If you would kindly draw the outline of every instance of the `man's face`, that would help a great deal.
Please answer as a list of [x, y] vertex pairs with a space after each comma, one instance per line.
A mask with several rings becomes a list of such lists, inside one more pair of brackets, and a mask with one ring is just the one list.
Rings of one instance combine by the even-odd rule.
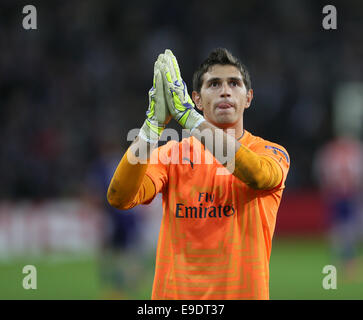
[[204, 114], [205, 119], [218, 127], [223, 128], [230, 128], [235, 126], [242, 122], [244, 109], [249, 107], [253, 97], [253, 92], [251, 88], [247, 93], [241, 73], [235, 66], [229, 65], [225, 65], [215, 64], [203, 76], [203, 83], [199, 94], [193, 90], [193, 99], [196, 105]]

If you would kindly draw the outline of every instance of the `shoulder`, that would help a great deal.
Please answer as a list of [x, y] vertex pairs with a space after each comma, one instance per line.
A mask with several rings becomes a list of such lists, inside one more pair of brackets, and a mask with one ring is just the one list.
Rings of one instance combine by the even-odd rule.
[[287, 163], [290, 163], [290, 157], [286, 148], [279, 144], [268, 140], [258, 136], [256, 136], [247, 131], [246, 130], [246, 135], [245, 139], [241, 138], [241, 142], [253, 151], [260, 153], [263, 153], [267, 155], [273, 154], [276, 155], [282, 155], [284, 159], [285, 159]]

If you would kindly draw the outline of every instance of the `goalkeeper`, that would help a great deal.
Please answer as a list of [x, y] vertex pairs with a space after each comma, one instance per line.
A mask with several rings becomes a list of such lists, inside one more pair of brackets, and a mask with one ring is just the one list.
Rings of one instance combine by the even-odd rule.
[[[149, 204], [159, 191], [163, 197], [163, 215], [158, 242], [152, 299], [269, 299], [269, 262], [276, 217], [290, 163], [288, 153], [282, 146], [253, 135], [244, 128], [243, 120], [244, 110], [250, 107], [253, 97], [250, 78], [245, 66], [226, 49], [219, 48], [212, 51], [194, 74], [192, 100], [182, 77], [177, 61], [170, 49], [160, 54], [155, 64], [153, 86], [149, 92], [149, 106], [146, 119], [138, 136], [124, 155], [115, 171], [108, 190], [108, 201], [114, 207], [125, 210], [140, 204]], [[157, 149], [157, 143], [164, 129], [172, 117], [192, 134], [179, 142], [173, 140]], [[203, 112], [203, 116], [196, 111], [195, 107]]]

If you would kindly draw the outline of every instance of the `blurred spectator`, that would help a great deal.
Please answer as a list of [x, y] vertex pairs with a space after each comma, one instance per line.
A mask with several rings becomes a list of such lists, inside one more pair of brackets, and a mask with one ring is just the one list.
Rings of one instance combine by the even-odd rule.
[[[0, 133], [2, 139], [0, 146], [0, 195], [2, 199], [61, 197], [75, 195], [82, 181], [93, 164], [92, 148], [105, 141], [105, 132], [111, 129], [114, 135], [108, 137], [115, 146], [115, 152], [127, 147], [129, 142], [121, 139], [131, 129], [140, 127], [140, 117], [147, 103], [147, 93], [152, 81], [153, 62], [159, 53], [169, 46], [178, 57], [185, 57], [181, 62], [186, 81], [190, 83], [193, 73], [202, 57], [214, 47], [223, 46], [232, 50], [250, 69], [255, 99], [252, 107], [257, 110], [249, 113], [246, 128], [285, 146], [296, 161], [288, 182], [290, 189], [309, 187], [315, 183], [311, 174], [312, 161], [309, 155], [322, 143], [331, 137], [330, 117], [333, 92], [337, 83], [347, 81], [362, 81], [362, 43], [356, 30], [362, 29], [363, 21], [359, 15], [363, 8], [363, 3], [348, 0], [338, 6], [338, 30], [325, 32], [321, 26], [323, 1], [317, 1], [255, 1], [234, 1], [222, 6], [216, 2], [206, 1], [191, 3], [181, 12], [177, 4], [161, 0], [154, 2], [143, 0], [137, 2], [109, 0], [105, 1], [58, 1], [35, 3], [38, 13], [38, 30], [26, 31], [21, 27], [22, 7], [16, 1], [3, 0], [0, 22]], [[127, 119], [121, 115], [127, 110]]]
[[361, 219], [363, 214], [361, 204], [363, 181], [363, 144], [358, 140], [349, 136], [339, 136], [320, 149], [317, 154], [315, 160], [315, 169], [325, 203], [331, 227], [330, 235], [333, 252], [335, 256], [342, 265], [345, 276], [354, 277], [358, 253], [357, 247], [360, 240]]
[[142, 209], [138, 208], [131, 209], [122, 213], [108, 204], [106, 195], [108, 186], [112, 178], [113, 172], [118, 164], [120, 158], [121, 152], [114, 152], [111, 144], [106, 141], [101, 144], [102, 148], [98, 150], [91, 165], [84, 185], [82, 188], [87, 196], [86, 201], [96, 206], [106, 214], [105, 223], [104, 247], [100, 250], [99, 263], [100, 278], [103, 292], [103, 298], [112, 299], [125, 299], [130, 298], [131, 293], [126, 291], [130, 288], [131, 283], [137, 283], [135, 268], [130, 268], [131, 265], [142, 265], [135, 262], [135, 252], [139, 253], [139, 248], [144, 244], [140, 241], [142, 229], [143, 221]]

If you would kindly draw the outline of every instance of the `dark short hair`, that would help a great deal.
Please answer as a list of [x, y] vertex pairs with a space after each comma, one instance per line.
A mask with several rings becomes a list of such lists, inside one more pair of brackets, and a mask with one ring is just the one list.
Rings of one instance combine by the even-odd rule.
[[236, 67], [240, 71], [245, 85], [247, 90], [251, 89], [251, 81], [249, 73], [244, 65], [225, 48], [217, 48], [212, 51], [195, 72], [193, 76], [193, 90], [199, 92], [200, 92], [203, 82], [202, 78], [205, 73], [214, 65], [218, 64], [223, 65], [231, 65]]

